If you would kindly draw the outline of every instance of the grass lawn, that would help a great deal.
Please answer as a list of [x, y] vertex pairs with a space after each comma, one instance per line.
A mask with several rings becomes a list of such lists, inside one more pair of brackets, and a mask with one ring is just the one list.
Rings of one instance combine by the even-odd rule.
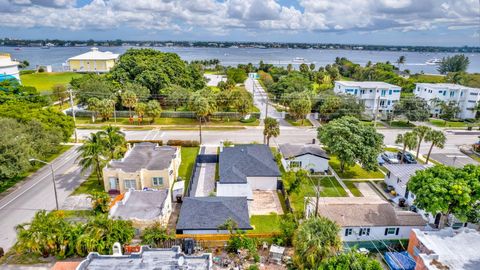
[[[45, 166], [45, 164], [37, 162], [36, 162], [34, 166], [28, 171], [16, 177], [8, 179], [0, 179], [0, 193], [4, 192], [5, 191], [16, 184], [17, 183], [23, 181], [24, 179], [44, 166]], [[60, 145], [58, 149], [58, 152], [49, 156], [44, 159], [44, 161], [49, 162], [55, 159], [62, 154], [68, 150], [73, 146], [69, 145]]]
[[[345, 191], [334, 177], [326, 177], [320, 178], [313, 178], [312, 179], [316, 185], [319, 181], [322, 188], [320, 195], [322, 197], [346, 197], [347, 195], [346, 191]], [[315, 190], [313, 184], [309, 182], [307, 183], [302, 183], [299, 188], [297, 192], [289, 195], [290, 201], [292, 208], [296, 211], [303, 211], [304, 207], [304, 197], [315, 197]]]
[[91, 194], [95, 192], [100, 192], [104, 191], [104, 185], [100, 184], [97, 178], [97, 174], [94, 172], [90, 174], [90, 175], [80, 186], [76, 188], [72, 194], [72, 195], [87, 194]]
[[344, 183], [348, 188], [352, 194], [356, 197], [363, 197], [363, 195], [358, 188], [355, 181], [343, 181]]
[[433, 75], [420, 74], [409, 77], [412, 79], [416, 82], [423, 83], [442, 83], [446, 82], [445, 77], [446, 76], [438, 75]]
[[[429, 122], [434, 125], [438, 127], [466, 127], [470, 124], [474, 124], [473, 123], [459, 122], [451, 121], [447, 121], [440, 119], [430, 119]], [[479, 124], [475, 124], [473, 125], [477, 125]]]
[[391, 127], [408, 128], [412, 128], [416, 126], [412, 123], [407, 121], [400, 120], [397, 120], [389, 122], [389, 124]]
[[179, 177], [181, 177], [184, 181], [185, 179], [185, 192], [188, 190], [189, 184], [190, 179], [192, 174], [193, 168], [195, 164], [195, 160], [197, 156], [199, 151], [199, 147], [181, 147], [181, 162], [178, 173]]
[[37, 73], [21, 75], [21, 80], [23, 85], [28, 86], [34, 86], [38, 91], [42, 92], [46, 92], [51, 91], [52, 86], [56, 84], [62, 84], [64, 85], [70, 83], [71, 79], [80, 77], [84, 76], [81, 74], [70, 72], [53, 72], [51, 73]]
[[384, 151], [395, 152], [401, 151], [397, 148], [391, 147], [386, 147], [385, 146]]
[[279, 226], [280, 222], [281, 216], [276, 214], [272, 214], [268, 215], [252, 215], [250, 219], [251, 224], [254, 229], [255, 230], [249, 231], [247, 232], [249, 233], [270, 233], [279, 232], [280, 230]]
[[[186, 126], [197, 127], [199, 123], [198, 120], [191, 118], [156, 118], [154, 124], [157, 125], [177, 125]], [[208, 122], [201, 125], [207, 128], [213, 126], [258, 126], [260, 122], [257, 118], [254, 122], [244, 123], [238, 120], [230, 120], [212, 119]], [[103, 121], [99, 119], [94, 123], [91, 121], [91, 117], [77, 117], [76, 120], [78, 124], [101, 124], [104, 125], [115, 124], [113, 117], [108, 121]], [[117, 118], [116, 124], [125, 125], [130, 125], [129, 118]], [[142, 125], [139, 125], [139, 127], [148, 127], [150, 119], [145, 118]], [[137, 125], [138, 121], [134, 121], [133, 125]]]
[[311, 122], [307, 119], [303, 119], [303, 123], [302, 120], [295, 120], [290, 118], [286, 118], [286, 121], [292, 125], [295, 126], [301, 126], [310, 127], [312, 126]]
[[363, 169], [360, 165], [356, 164], [352, 167], [345, 168], [345, 171], [342, 173], [340, 170], [340, 162], [336, 156], [332, 155], [331, 154], [329, 164], [342, 179], [361, 179], [384, 178], [384, 176], [381, 172], [377, 170], [378, 171], [369, 172]]

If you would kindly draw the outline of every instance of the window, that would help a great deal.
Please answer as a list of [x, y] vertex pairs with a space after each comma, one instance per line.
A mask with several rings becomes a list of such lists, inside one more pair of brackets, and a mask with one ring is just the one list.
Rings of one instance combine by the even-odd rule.
[[386, 94], [386, 90], [381, 90], [381, 96], [385, 96]]
[[131, 188], [136, 189], [136, 180], [124, 180], [124, 184], [126, 189], [130, 189]]
[[389, 101], [388, 99], [387, 105], [390, 105], [391, 103], [390, 99]]
[[360, 228], [360, 230], [359, 235], [362, 236], [364, 235], [369, 236], [370, 232], [370, 228]]
[[446, 96], [447, 92], [448, 91], [444, 91], [443, 94], [443, 96]]
[[399, 231], [399, 228], [385, 228], [385, 234], [383, 235], [398, 235]]
[[450, 91], [450, 97], [454, 97], [455, 93], [454, 91]]
[[345, 231], [345, 236], [347, 236], [352, 235], [353, 229], [351, 228], [346, 228]]
[[152, 185], [155, 186], [159, 186], [163, 185], [163, 177], [153, 177], [152, 180]]
[[392, 95], [392, 90], [389, 90], [389, 95]]
[[360, 92], [361, 94], [365, 94], [365, 90], [363, 88]]
[[290, 167], [293, 168], [297, 168], [302, 166], [302, 162], [300, 161], [290, 161]]
[[371, 89], [368, 91], [371, 93], [374, 91]]
[[114, 177], [109, 177], [109, 179], [110, 189], [114, 190], [118, 189], [118, 178]]

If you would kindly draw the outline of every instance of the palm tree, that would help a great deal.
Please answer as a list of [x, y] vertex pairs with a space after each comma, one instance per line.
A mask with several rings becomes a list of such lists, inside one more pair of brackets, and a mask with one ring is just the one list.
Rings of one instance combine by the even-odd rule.
[[154, 100], [151, 100], [147, 102], [147, 105], [145, 113], [146, 116], [151, 117], [151, 123], [154, 123], [155, 119], [155, 117], [160, 117], [162, 110], [162, 109], [158, 101]]
[[106, 151], [105, 143], [102, 137], [102, 133], [93, 133], [86, 141], [83, 145], [79, 147], [77, 151], [80, 152], [80, 155], [77, 159], [82, 168], [82, 171], [88, 170], [89, 168], [93, 168], [97, 175], [97, 178], [100, 184], [103, 185], [102, 174], [102, 168], [106, 163], [105, 153]]
[[422, 142], [426, 135], [431, 129], [430, 127], [424, 126], [415, 126], [417, 127], [413, 128], [413, 132], [416, 134], [418, 142], [417, 148], [416, 159], [418, 159], [420, 148]]
[[141, 124], [147, 108], [147, 105], [145, 103], [139, 102], [141, 103], [137, 103], [137, 105], [135, 107], [135, 113], [137, 114], [138, 118], [139, 125], [140, 124]]
[[294, 236], [293, 243], [295, 252], [294, 259], [294, 263], [298, 269], [317, 269], [322, 260], [323, 260], [336, 255], [342, 248], [342, 243], [338, 234], [340, 230], [339, 226], [335, 222], [323, 217], [314, 217], [307, 220], [300, 224]]
[[202, 122], [205, 121], [206, 117], [212, 114], [215, 110], [215, 106], [214, 102], [208, 100], [208, 98], [198, 95], [194, 97], [190, 106], [196, 114], [197, 117], [199, 121], [199, 134], [200, 144], [202, 144]]
[[427, 155], [426, 161], [427, 165], [431, 154], [431, 152], [434, 146], [439, 148], [442, 149], [443, 149], [446, 142], [446, 138], [445, 134], [441, 131], [437, 130], [431, 130], [426, 134], [425, 139], [426, 142], [431, 142], [431, 145], [429, 151]]
[[264, 120], [264, 129], [263, 133], [264, 137], [264, 144], [266, 141], [266, 143], [269, 147], [269, 142], [271, 137], [276, 137], [280, 135], [280, 133], [279, 122], [275, 119], [270, 117], [266, 117]]
[[414, 149], [417, 145], [417, 135], [413, 132], [407, 132], [404, 134], [398, 134], [395, 143], [399, 144], [403, 144], [402, 157], [400, 161], [400, 163], [403, 163], [405, 157], [406, 149], [407, 148], [410, 150]]
[[108, 126], [105, 130], [98, 132], [101, 137], [103, 146], [104, 146], [109, 156], [109, 160], [116, 159], [120, 158], [126, 151], [126, 143], [125, 136], [121, 132], [119, 127], [112, 126]]
[[396, 62], [397, 64], [398, 69], [400, 69], [400, 65], [403, 65], [406, 61], [406, 57], [403, 55], [399, 57]]
[[131, 91], [127, 90], [121, 94], [122, 104], [123, 106], [128, 108], [129, 110], [129, 116], [131, 122], [132, 117], [131, 113], [131, 109], [135, 107], [137, 103], [137, 97], [135, 93]]

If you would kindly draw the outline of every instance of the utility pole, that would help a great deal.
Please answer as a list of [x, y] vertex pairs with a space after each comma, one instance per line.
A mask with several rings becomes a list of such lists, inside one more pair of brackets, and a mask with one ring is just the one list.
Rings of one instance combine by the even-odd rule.
[[52, 177], [53, 186], [54, 190], [54, 193], [56, 205], [56, 209], [58, 212], [59, 208], [57, 192], [55, 176], [55, 173], [54, 168], [52, 163], [45, 162], [45, 161], [33, 158], [32, 158], [28, 160], [31, 161], [37, 161], [45, 164], [50, 166]]
[[75, 112], [74, 108], [73, 99], [72, 89], [70, 88], [69, 87], [68, 91], [70, 99], [71, 111], [72, 109], [72, 115], [74, 123], [74, 129], [75, 143], [78, 143], [78, 139], [76, 123]]

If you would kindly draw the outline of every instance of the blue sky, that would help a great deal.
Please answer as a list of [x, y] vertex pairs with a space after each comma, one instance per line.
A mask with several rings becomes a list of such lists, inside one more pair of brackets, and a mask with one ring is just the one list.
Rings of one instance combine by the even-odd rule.
[[0, 0], [0, 36], [15, 38], [104, 39], [143, 40], [218, 40], [339, 43], [405, 45], [480, 46], [480, 5], [478, 0], [286, 0]]

